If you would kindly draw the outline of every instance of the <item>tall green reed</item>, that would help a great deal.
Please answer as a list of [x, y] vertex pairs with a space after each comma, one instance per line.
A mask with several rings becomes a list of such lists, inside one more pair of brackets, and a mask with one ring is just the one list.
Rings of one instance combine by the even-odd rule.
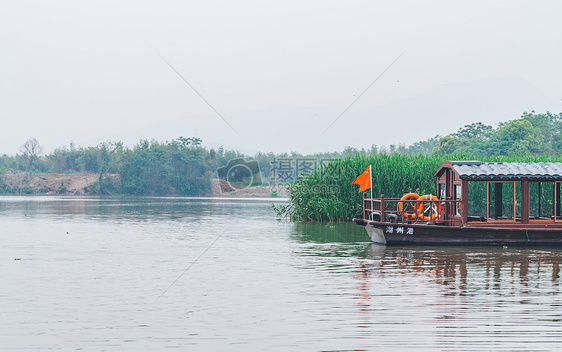
[[374, 156], [359, 154], [346, 158], [333, 160], [309, 175], [299, 177], [289, 189], [289, 201], [287, 205], [273, 206], [279, 217], [287, 217], [294, 221], [347, 221], [355, 217], [361, 216], [363, 195], [358, 192], [359, 186], [350, 184], [358, 176], [370, 165], [372, 166], [372, 181], [373, 197], [379, 197], [382, 193], [387, 197], [398, 198], [409, 192], [415, 192], [419, 194], [436, 194], [435, 181], [433, 175], [445, 160], [478, 160], [486, 162], [562, 162], [562, 156], [500, 156], [480, 158], [465, 154], [460, 153], [451, 155], [415, 155], [409, 156], [398, 154], [383, 154]]

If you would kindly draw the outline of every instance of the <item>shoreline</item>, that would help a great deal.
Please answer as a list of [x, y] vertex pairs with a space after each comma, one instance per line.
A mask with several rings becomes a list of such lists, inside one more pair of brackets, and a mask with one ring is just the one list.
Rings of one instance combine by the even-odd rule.
[[[100, 175], [96, 173], [70, 173], [64, 174], [42, 173], [30, 173], [14, 170], [5, 170], [0, 175], [0, 195], [7, 196], [101, 196], [137, 196], [130, 194], [124, 194], [110, 191], [119, 187], [121, 181], [118, 174], [104, 174], [102, 178], [103, 193], [100, 187]], [[211, 179], [211, 191], [208, 195], [188, 197], [222, 198], [277, 198], [281, 199], [289, 197], [287, 191], [283, 188], [278, 191], [272, 186], [256, 186], [239, 189], [233, 189], [224, 180]], [[187, 195], [170, 194], [151, 194], [142, 196], [184, 197]]]

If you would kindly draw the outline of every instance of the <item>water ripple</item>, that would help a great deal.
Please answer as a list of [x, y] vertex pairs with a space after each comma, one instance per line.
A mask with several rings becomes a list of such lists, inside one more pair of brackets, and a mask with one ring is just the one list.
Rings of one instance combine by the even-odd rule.
[[[174, 198], [102, 199], [0, 197], [0, 261], [0, 297], [4, 305], [0, 315], [0, 350], [68, 350], [147, 351], [170, 349], [182, 350], [355, 351], [515, 351], [554, 351], [562, 349], [562, 300], [559, 271], [562, 255], [559, 249], [540, 248], [536, 249], [480, 247], [384, 247], [370, 244], [362, 228], [353, 224], [294, 224], [276, 220], [266, 201]], [[155, 298], [180, 277], [160, 299]]]

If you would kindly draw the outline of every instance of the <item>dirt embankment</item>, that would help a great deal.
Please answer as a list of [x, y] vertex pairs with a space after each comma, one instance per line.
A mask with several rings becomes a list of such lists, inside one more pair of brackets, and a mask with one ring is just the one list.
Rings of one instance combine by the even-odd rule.
[[226, 181], [222, 179], [212, 179], [211, 182], [211, 195], [215, 197], [286, 197], [287, 193], [286, 189], [272, 186], [254, 186], [245, 188], [241, 187], [237, 189]]
[[[13, 170], [6, 170], [0, 174], [0, 186], [6, 193], [25, 194], [66, 195], [91, 195], [100, 194], [99, 181], [99, 174], [89, 173], [60, 174], [42, 173], [36, 173], [30, 174], [25, 172]], [[120, 181], [119, 175], [113, 174], [105, 174], [103, 178], [104, 182], [110, 182], [115, 185], [118, 185]]]
[[[0, 173], [0, 192], [12, 194], [32, 194], [55, 195], [97, 195], [102, 193], [99, 186], [99, 174], [89, 173], [56, 174], [48, 173], [36, 173], [30, 174], [25, 172], [14, 170], [7, 170]], [[234, 189], [226, 180], [213, 179], [211, 182], [211, 197], [286, 197], [287, 193], [285, 189], [281, 189], [270, 186], [263, 186]], [[105, 184], [110, 183], [114, 189], [119, 189], [120, 177], [116, 174], [105, 174], [103, 179]]]

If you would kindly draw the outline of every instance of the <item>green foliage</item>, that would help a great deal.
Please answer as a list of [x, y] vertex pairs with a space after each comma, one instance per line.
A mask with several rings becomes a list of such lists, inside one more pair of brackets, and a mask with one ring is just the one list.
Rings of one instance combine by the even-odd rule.
[[446, 155], [454, 153], [456, 151], [464, 149], [468, 144], [467, 139], [462, 139], [454, 135], [450, 135], [440, 138], [439, 142], [437, 142], [433, 150], [433, 154], [441, 155], [440, 154]]
[[140, 142], [133, 150], [126, 153], [120, 174], [122, 182], [122, 193], [140, 195], [159, 194], [204, 195], [210, 192], [210, 183], [216, 164], [210, 152], [200, 146], [201, 140], [197, 138], [185, 138], [181, 137], [170, 142], [162, 143], [145, 140]]
[[[435, 193], [435, 186], [432, 175], [447, 157], [421, 155], [407, 156], [399, 154], [382, 154], [371, 156], [363, 154], [356, 155], [333, 161], [306, 177], [300, 177], [289, 191], [289, 205], [274, 207], [280, 217], [286, 216], [293, 220], [306, 221], [337, 221], [348, 220], [361, 214], [363, 195], [358, 193], [358, 186], [351, 184], [353, 180], [363, 172], [368, 165], [372, 165], [373, 187], [373, 196], [379, 196], [384, 193], [385, 197], [400, 197], [405, 193], [417, 190], [423, 193]], [[456, 158], [464, 158], [460, 155]]]
[[488, 139], [494, 130], [492, 126], [486, 125], [481, 122], [471, 124], [463, 126], [465, 127], [460, 128], [458, 132], [452, 135], [462, 139], [471, 139], [478, 138], [482, 140]]
[[408, 154], [431, 154], [436, 145], [439, 141], [440, 140], [440, 136], [436, 136], [434, 137], [427, 139], [429, 140], [414, 142], [412, 145], [408, 147]]
[[541, 138], [539, 129], [534, 127], [531, 122], [525, 119], [513, 121], [499, 129], [496, 134], [495, 139], [497, 141], [501, 154], [505, 154], [512, 155], [512, 154], [521, 155], [537, 154], [546, 149], [547, 147]]
[[[85, 172], [99, 174], [98, 181], [91, 187], [90, 191], [96, 194], [119, 194], [142, 195], [168, 194], [204, 196], [210, 192], [212, 178], [216, 168], [217, 154], [215, 150], [208, 150], [201, 146], [202, 140], [198, 138], [188, 138], [180, 137], [170, 142], [160, 143], [156, 141], [143, 140], [131, 149], [126, 148], [121, 142], [104, 142], [94, 147], [78, 148], [72, 143], [67, 147], [58, 148], [52, 153], [34, 161], [33, 166], [36, 171], [63, 173]], [[12, 157], [3, 154], [0, 158], [0, 170], [7, 169], [14, 169], [25, 170], [29, 168], [29, 159], [19, 155]], [[119, 188], [115, 183], [114, 179], [108, 178], [106, 174], [119, 174], [121, 181]], [[7, 188], [0, 181], [0, 192], [9, 192]], [[61, 185], [59, 192], [63, 192], [66, 187]], [[222, 157], [227, 157], [231, 154], [223, 152]], [[20, 194], [29, 190], [19, 190]]]
[[478, 156], [523, 155], [562, 154], [562, 114], [553, 114], [549, 112], [542, 114], [538, 114], [533, 111], [529, 113], [525, 112], [520, 118], [499, 124], [497, 130], [480, 122], [464, 126], [456, 133], [440, 138], [433, 149], [432, 154], [444, 154], [458, 152], [462, 152]]

